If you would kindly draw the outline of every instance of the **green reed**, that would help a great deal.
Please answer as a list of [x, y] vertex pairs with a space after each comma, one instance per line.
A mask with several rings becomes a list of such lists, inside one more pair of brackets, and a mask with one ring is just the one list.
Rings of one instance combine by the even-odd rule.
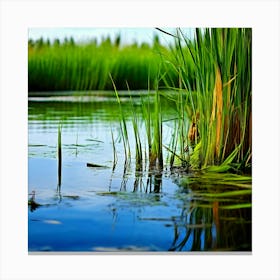
[[163, 134], [162, 127], [162, 113], [161, 102], [161, 98], [160, 94], [158, 90], [156, 90], [156, 92], [154, 96], [154, 108], [152, 114], [152, 144], [150, 158], [150, 165], [154, 166], [156, 165], [160, 168], [164, 167], [163, 166], [163, 162], [162, 143], [162, 132]]
[[59, 190], [61, 185], [62, 165], [62, 147], [61, 136], [62, 126], [63, 125], [59, 124], [58, 129], [58, 144], [57, 148], [58, 164], [58, 188]]
[[[126, 89], [126, 81], [128, 81], [131, 89], [147, 89], [147, 72], [152, 79], [156, 78], [161, 59], [159, 55], [152, 46], [146, 45], [139, 46], [135, 45], [131, 45], [120, 47], [119, 45], [113, 44], [108, 41], [98, 45], [92, 41], [84, 44], [77, 44], [68, 42], [60, 44], [47, 44], [43, 42], [39, 45], [29, 44], [28, 53], [28, 87], [29, 91], [75, 90], [114, 90], [109, 76], [109, 72], [114, 80], [115, 84], [118, 89]], [[166, 48], [161, 46], [162, 52], [167, 52]]]
[[117, 154], [117, 152], [114, 138], [112, 128], [111, 129], [111, 137], [112, 141], [113, 153], [113, 165], [112, 170], [114, 171], [117, 164], [118, 159]]
[[152, 110], [151, 105], [152, 107], [151, 100], [150, 86], [150, 82], [148, 79], [148, 94], [147, 98], [143, 98], [145, 97], [141, 96], [141, 101], [142, 113], [143, 119], [145, 123], [145, 127], [147, 143], [148, 157], [149, 161], [151, 159], [152, 149], [152, 129], [151, 131], [152, 125], [151, 127], [152, 119], [152, 114], [151, 116], [152, 111], [150, 110]]
[[[187, 114], [190, 124], [189, 136], [187, 140], [189, 146], [193, 147], [192, 161], [195, 168], [205, 168], [213, 165], [217, 166], [221, 165], [223, 170], [233, 167], [237, 169], [250, 168], [252, 152], [251, 131], [251, 50], [252, 30], [247, 28], [208, 28], [204, 29], [196, 28], [196, 38], [192, 41], [185, 37], [180, 29], [177, 30], [176, 39], [176, 44], [173, 51], [173, 58], [170, 62], [176, 70], [180, 85], [178, 94], [179, 98], [177, 103], [182, 106], [180, 110], [182, 114], [180, 118], [184, 123], [183, 112]], [[185, 105], [183, 100], [183, 96], [180, 92], [186, 92]], [[167, 84], [171, 89], [174, 84]]]
[[110, 73], [109, 74], [110, 78], [113, 86], [114, 88], [115, 93], [118, 105], [119, 105], [119, 122], [121, 134], [122, 139], [124, 147], [125, 159], [124, 169], [126, 170], [127, 167], [130, 163], [131, 159], [131, 155], [130, 144], [129, 139], [127, 126], [125, 114], [123, 109], [122, 106], [121, 102], [116, 86], [112, 77]]
[[135, 155], [136, 165], [136, 171], [141, 171], [143, 168], [143, 154], [141, 141], [139, 129], [139, 125], [140, 123], [138, 118], [136, 114], [136, 109], [133, 103], [132, 97], [130, 96], [132, 113], [133, 114], [132, 121], [133, 128], [135, 141], [135, 149], [136, 157]]

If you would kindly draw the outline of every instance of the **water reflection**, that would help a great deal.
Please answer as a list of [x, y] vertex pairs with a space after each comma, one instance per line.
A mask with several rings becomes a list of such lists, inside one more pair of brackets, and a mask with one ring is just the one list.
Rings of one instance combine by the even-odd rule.
[[[147, 160], [143, 166], [138, 166], [133, 159], [125, 164], [124, 150], [121, 141], [118, 118], [119, 109], [116, 103], [104, 102], [41, 102], [37, 101], [29, 101], [29, 154], [30, 158], [29, 177], [29, 224], [29, 251], [40, 251], [47, 247], [52, 251], [136, 251], [140, 250], [149, 251], [251, 251], [251, 207], [244, 208], [245, 204], [252, 201], [249, 191], [237, 196], [220, 197], [219, 193], [240, 190], [235, 186], [217, 186], [204, 183], [180, 185], [182, 177], [186, 176], [186, 169], [172, 169], [149, 166]], [[63, 118], [62, 150], [63, 154], [63, 163], [62, 167], [63, 179], [57, 186], [57, 126]], [[114, 167], [111, 130], [113, 131], [119, 163]], [[94, 162], [111, 168], [87, 168], [86, 162]], [[167, 136], [175, 131], [165, 123], [163, 129]], [[39, 221], [57, 221], [57, 223], [44, 223]], [[123, 112], [129, 114], [129, 108]], [[128, 129], [132, 129], [128, 122]]]
[[29, 195], [30, 197], [28, 201], [28, 205], [31, 212], [35, 211], [35, 210], [41, 206], [40, 204], [36, 202], [35, 197], [35, 191], [33, 190]]
[[[233, 211], [219, 211], [218, 206], [213, 203], [211, 208], [210, 204], [208, 208], [195, 207], [187, 211], [187, 213], [182, 214], [180, 221], [173, 218], [174, 235], [174, 239], [170, 248], [169, 251], [180, 251], [184, 250], [191, 251], [218, 251], [231, 251], [235, 250], [240, 251], [246, 250], [251, 251], [251, 243], [250, 239], [251, 233], [251, 228], [250, 219], [246, 221], [243, 217], [247, 217], [250, 210], [246, 209], [240, 210], [237, 216]], [[226, 220], [231, 217], [231, 220]]]
[[[227, 209], [225, 206], [232, 204], [232, 199], [225, 202], [201, 196], [196, 196], [195, 191], [188, 188], [186, 186], [177, 188], [173, 193], [168, 191], [168, 189], [165, 172], [161, 172], [153, 170], [145, 173], [138, 172], [133, 175], [127, 174], [121, 179], [119, 190], [112, 190], [111, 184], [116, 180], [112, 171], [107, 190], [92, 192], [98, 198], [92, 201], [98, 201], [99, 208], [109, 209], [112, 218], [108, 224], [113, 230], [117, 230], [121, 233], [124, 229], [120, 221], [127, 218], [130, 214], [128, 213], [134, 213], [134, 222], [130, 222], [132, 227], [144, 223], [152, 232], [154, 227], [159, 226], [168, 230], [165, 247], [155, 249], [166, 251], [231, 251], [235, 250], [244, 251], [251, 251], [251, 208], [237, 209]], [[56, 203], [51, 206], [48, 201], [45, 205], [37, 202], [35, 198], [35, 192], [33, 192], [29, 203], [30, 211], [34, 213], [40, 209], [47, 207], [47, 208], [60, 204], [66, 214], [68, 207], [80, 207], [84, 196], [83, 192], [78, 195], [70, 194], [66, 195], [68, 187], [66, 182], [58, 190], [54, 198]], [[90, 209], [94, 209], [96, 202], [92, 202]], [[155, 233], [154, 243], [158, 237]], [[104, 203], [100, 204], [102, 200], [104, 196]], [[123, 250], [122, 245], [118, 250]], [[106, 211], [102, 214], [106, 217]], [[171, 177], [173, 181], [177, 179]], [[73, 221], [73, 227], [76, 221]]]

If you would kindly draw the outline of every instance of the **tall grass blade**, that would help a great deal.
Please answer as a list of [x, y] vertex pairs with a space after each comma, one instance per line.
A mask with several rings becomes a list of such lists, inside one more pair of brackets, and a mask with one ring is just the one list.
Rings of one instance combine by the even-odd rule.
[[58, 129], [58, 144], [57, 149], [58, 161], [58, 182], [57, 187], [58, 185], [58, 189], [59, 191], [61, 186], [62, 170], [62, 143], [61, 138], [62, 130], [62, 126], [63, 125], [59, 124]]
[[216, 73], [216, 78], [214, 91], [216, 96], [216, 115], [217, 120], [216, 127], [216, 158], [220, 159], [219, 158], [220, 154], [220, 147], [222, 128], [222, 121], [223, 101], [223, 96], [222, 83], [221, 74], [219, 68], [217, 68]]
[[112, 171], [114, 171], [117, 164], [118, 158], [117, 159], [117, 154], [115, 142], [112, 129], [111, 127], [111, 137], [112, 141], [113, 153], [113, 164]]
[[110, 78], [114, 88], [114, 90], [117, 100], [119, 106], [120, 116], [120, 121], [119, 119], [120, 124], [121, 134], [123, 142], [124, 147], [125, 159], [125, 168], [126, 170], [126, 166], [130, 164], [131, 156], [129, 140], [127, 127], [125, 117], [125, 115], [122, 109], [121, 101], [113, 79], [110, 73], [109, 74]]

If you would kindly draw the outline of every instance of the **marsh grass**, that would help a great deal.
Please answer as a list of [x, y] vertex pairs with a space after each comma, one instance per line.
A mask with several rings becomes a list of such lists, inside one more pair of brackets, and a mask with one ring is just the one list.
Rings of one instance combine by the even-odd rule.
[[116, 96], [117, 102], [119, 106], [119, 122], [122, 140], [124, 147], [125, 159], [124, 168], [126, 171], [127, 166], [130, 165], [131, 157], [131, 153], [129, 139], [126, 121], [126, 119], [122, 106], [121, 102], [116, 86], [112, 77], [109, 73], [111, 81], [113, 85], [115, 94]]
[[61, 186], [62, 170], [62, 144], [61, 139], [62, 129], [62, 125], [61, 122], [58, 126], [58, 140], [57, 149], [58, 165], [58, 182], [57, 187], [59, 191]]
[[[147, 81], [148, 72], [152, 80], [156, 79], [161, 58], [158, 52], [153, 46], [145, 45], [140, 46], [134, 45], [129, 45], [121, 47], [108, 41], [104, 42], [99, 45], [93, 42], [78, 44], [72, 43], [46, 44], [43, 40], [40, 45], [29, 44], [28, 53], [28, 90], [31, 91], [64, 91], [68, 90], [72, 91], [79, 90], [114, 90], [109, 76], [109, 72], [114, 80], [115, 84], [118, 89], [126, 90], [126, 81], [129, 81], [131, 89], [147, 89], [148, 86]], [[163, 54], [169, 52], [165, 47], [159, 46]]]
[[162, 115], [161, 102], [160, 98], [161, 98], [160, 94], [158, 90], [156, 90], [156, 92], [154, 96], [155, 100], [154, 101], [154, 108], [152, 114], [152, 123], [151, 121], [152, 129], [152, 142], [149, 161], [151, 166], [156, 167], [162, 169], [163, 167], [163, 161], [162, 140]]
[[[191, 127], [194, 132], [186, 141], [188, 145], [193, 144], [193, 150], [190, 161], [193, 168], [198, 169], [213, 166], [221, 166], [220, 171], [227, 171], [232, 167], [237, 170], [251, 168], [252, 147], [251, 128], [251, 50], [252, 30], [248, 28], [196, 28], [196, 38], [192, 41], [185, 37], [181, 30], [177, 28], [176, 44], [173, 50], [173, 58], [170, 62], [177, 74], [179, 81], [177, 105], [180, 113], [181, 127], [184, 125], [184, 113], [191, 122]], [[181, 155], [185, 136], [185, 131], [181, 128], [180, 135], [181, 147]], [[173, 84], [167, 83], [168, 88], [174, 88]], [[183, 100], [182, 89], [187, 95]]]
[[[192, 41], [185, 36], [179, 27], [174, 35], [175, 44], [167, 49], [156, 43], [153, 47], [145, 46], [128, 46], [120, 48], [118, 44], [113, 44], [108, 41], [98, 45], [91, 43], [83, 45], [65, 44], [29, 46], [29, 87], [38, 90], [80, 89], [84, 90], [113, 88], [119, 108], [119, 123], [125, 156], [125, 165], [129, 164], [131, 157], [131, 149], [126, 117], [118, 91], [123, 88], [127, 89], [131, 99], [132, 121], [136, 152], [135, 156], [137, 169], [142, 169], [146, 157], [151, 167], [163, 168], [163, 146], [170, 152], [169, 159], [171, 167], [178, 159], [183, 167], [190, 165], [193, 170], [199, 169], [217, 172], [221, 172], [246, 170], [250, 172], [252, 159], [251, 112], [251, 50], [252, 30], [248, 28], [196, 28], [195, 37]], [[168, 99], [175, 106], [178, 120], [173, 122], [174, 126], [173, 137], [167, 145], [163, 145], [163, 120], [162, 99]], [[136, 88], [144, 88], [149, 90], [148, 98], [141, 97], [142, 113], [145, 125], [147, 148], [140, 136], [140, 123], [134, 109], [134, 102], [130, 90]], [[172, 94], [161, 92], [162, 86], [174, 92]], [[115, 145], [112, 137], [113, 150], [115, 151]], [[155, 90], [155, 94], [150, 93], [151, 89]]]
[[135, 143], [135, 154], [136, 168], [136, 172], [144, 170], [143, 169], [143, 155], [141, 139], [139, 130], [140, 128], [140, 122], [139, 118], [136, 113], [136, 108], [133, 101], [133, 97], [131, 96], [129, 86], [127, 82], [127, 87], [130, 97], [130, 102], [132, 113], [132, 123], [134, 135]]
[[111, 137], [112, 141], [113, 153], [113, 163], [112, 170], [114, 171], [117, 164], [117, 162], [118, 160], [116, 147], [113, 133], [112, 128], [111, 129]]

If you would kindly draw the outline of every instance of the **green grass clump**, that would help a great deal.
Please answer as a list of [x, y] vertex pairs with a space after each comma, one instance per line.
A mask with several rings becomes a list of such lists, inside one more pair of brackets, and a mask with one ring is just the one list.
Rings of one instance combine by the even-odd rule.
[[[195, 163], [194, 168], [204, 168], [217, 165], [230, 166], [235, 163], [235, 169], [250, 169], [252, 153], [252, 114], [251, 105], [252, 93], [251, 76], [252, 28], [197, 28], [195, 39], [191, 41], [183, 35], [180, 29], [177, 30], [175, 47], [173, 53], [174, 58], [170, 62], [177, 71], [180, 83], [178, 94], [186, 93], [185, 103], [182, 97], [178, 99], [178, 106], [182, 105], [180, 111], [185, 111], [191, 123], [191, 127], [195, 133], [189, 133], [187, 144], [194, 147], [199, 144], [199, 155], [196, 154], [198, 149], [194, 149], [193, 163]], [[167, 84], [171, 88], [175, 87], [172, 83]], [[183, 113], [180, 120], [184, 120]]]

